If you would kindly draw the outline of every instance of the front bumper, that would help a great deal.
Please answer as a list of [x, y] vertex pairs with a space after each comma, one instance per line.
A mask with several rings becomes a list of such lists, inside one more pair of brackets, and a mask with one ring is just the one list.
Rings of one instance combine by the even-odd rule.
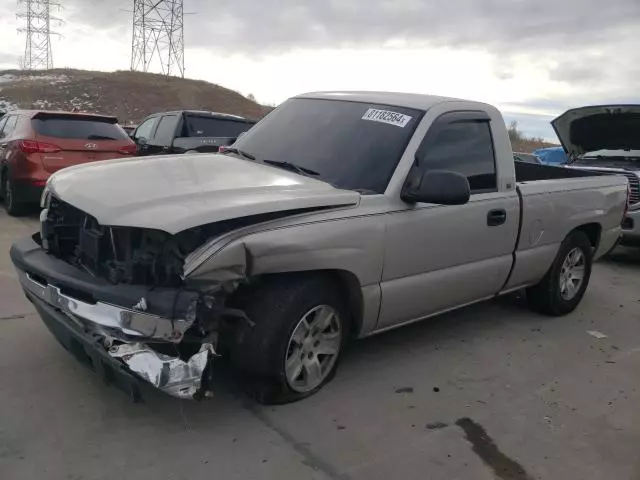
[[32, 303], [44, 323], [59, 343], [81, 363], [89, 368], [101, 377], [107, 384], [115, 386], [129, 395], [134, 402], [140, 401], [141, 397], [139, 379], [128, 370], [123, 363], [110, 356], [102, 345], [103, 337], [86, 332], [77, 325], [71, 319], [32, 294], [25, 292], [27, 297]]
[[[44, 322], [61, 344], [83, 363], [90, 366], [110, 383], [114, 383], [137, 400], [140, 396], [139, 390], [131, 380], [143, 379], [158, 389], [178, 398], [197, 398], [208, 395], [206, 389], [208, 382], [202, 380], [215, 353], [211, 343], [202, 343], [196, 353], [185, 360], [178, 355], [178, 346], [193, 323], [199, 300], [199, 293], [178, 289], [155, 289], [126, 285], [113, 285], [49, 255], [38, 245], [36, 236], [14, 244], [11, 249], [11, 258], [18, 272], [20, 282], [29, 300], [33, 303]], [[177, 356], [171, 356], [150, 347], [159, 345], [172, 346]]]

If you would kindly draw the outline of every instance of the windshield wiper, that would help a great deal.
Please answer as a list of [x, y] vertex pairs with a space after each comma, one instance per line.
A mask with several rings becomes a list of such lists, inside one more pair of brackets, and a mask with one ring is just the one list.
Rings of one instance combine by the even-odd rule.
[[224, 147], [223, 151], [218, 153], [226, 154], [229, 153], [235, 154], [247, 159], [254, 161], [256, 160], [256, 157], [251, 154], [237, 148], [233, 147]]
[[264, 163], [292, 171], [296, 173], [301, 174], [307, 176], [320, 176], [320, 173], [308, 168], [300, 166], [290, 162], [286, 161], [267, 160], [263, 160], [263, 164]]

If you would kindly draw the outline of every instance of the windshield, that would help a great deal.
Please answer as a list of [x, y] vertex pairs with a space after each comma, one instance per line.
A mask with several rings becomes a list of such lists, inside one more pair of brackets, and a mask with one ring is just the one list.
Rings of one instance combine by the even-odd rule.
[[126, 132], [119, 126], [108, 121], [105, 121], [98, 118], [94, 119], [80, 118], [72, 116], [49, 116], [41, 118], [36, 118], [32, 120], [32, 124], [37, 134], [50, 137], [70, 139], [93, 140], [121, 140], [129, 138]]
[[253, 126], [253, 122], [202, 116], [195, 116], [191, 115], [186, 117], [185, 121], [186, 137], [219, 137], [236, 138], [243, 132], [248, 130]]
[[406, 108], [344, 101], [312, 99], [291, 99], [277, 108], [239, 140], [233, 146], [255, 157], [258, 161], [285, 162], [309, 171], [318, 172], [315, 177], [330, 183], [338, 188], [356, 190], [366, 193], [383, 193], [422, 115], [421, 111]]

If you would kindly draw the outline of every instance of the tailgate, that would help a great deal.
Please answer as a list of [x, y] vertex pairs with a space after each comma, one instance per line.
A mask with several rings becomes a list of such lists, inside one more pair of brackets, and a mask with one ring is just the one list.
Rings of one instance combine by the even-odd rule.
[[51, 173], [69, 166], [95, 161], [116, 158], [135, 154], [135, 145], [121, 127], [117, 125], [115, 118], [92, 115], [69, 114], [59, 113], [54, 114], [40, 113], [33, 118], [32, 125], [36, 133], [35, 140], [47, 147], [39, 153], [44, 169]]
[[237, 138], [233, 137], [179, 137], [174, 140], [173, 145], [176, 150], [183, 152], [191, 150], [195, 150], [199, 152], [217, 152], [221, 146], [227, 146], [233, 144]]
[[43, 166], [47, 172], [53, 173], [63, 168], [71, 166], [95, 161], [112, 159], [132, 155], [129, 153], [125, 153], [127, 148], [131, 148], [131, 142], [127, 141], [90, 141], [86, 140], [80, 141], [75, 140], [71, 141], [67, 140], [61, 141], [55, 138], [38, 136], [36, 141], [55, 145], [61, 150], [50, 153], [40, 153], [40, 157]]

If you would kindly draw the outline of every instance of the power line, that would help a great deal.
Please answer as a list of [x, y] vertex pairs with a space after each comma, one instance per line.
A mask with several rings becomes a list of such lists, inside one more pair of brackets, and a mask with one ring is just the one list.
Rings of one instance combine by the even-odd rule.
[[20, 32], [26, 34], [25, 50], [21, 63], [21, 68], [26, 70], [49, 69], [53, 69], [53, 58], [51, 42], [51, 36], [57, 34], [51, 31], [51, 23], [61, 21], [51, 15], [51, 7], [60, 7], [60, 4], [55, 1], [49, 0], [19, 0], [19, 4], [21, 9], [17, 16], [25, 21], [25, 27], [17, 29]]
[[184, 78], [184, 19], [183, 0], [133, 0], [133, 32], [131, 66], [131, 70], [147, 72], [154, 68], [159, 64], [161, 72], [166, 75], [178, 75]]

